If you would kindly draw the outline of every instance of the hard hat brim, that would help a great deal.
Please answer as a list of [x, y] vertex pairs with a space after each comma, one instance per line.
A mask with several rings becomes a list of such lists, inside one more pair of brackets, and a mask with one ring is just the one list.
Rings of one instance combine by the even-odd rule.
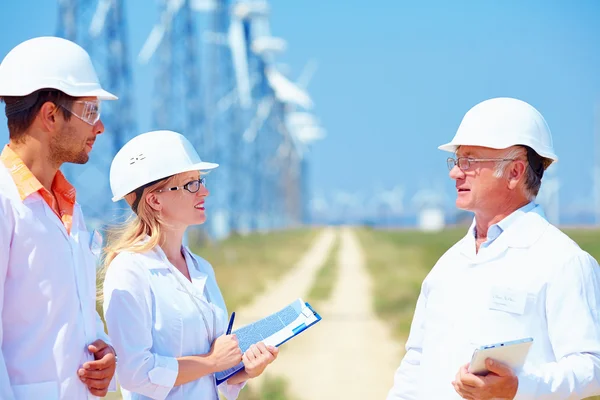
[[451, 143], [446, 143], [446, 144], [438, 146], [439, 151], [440, 150], [449, 152], [454, 153], [458, 147], [458, 146]]
[[[167, 178], [167, 177], [181, 173], [192, 171], [209, 171], [216, 168], [220, 165], [216, 163], [206, 162], [199, 162], [201, 163], [194, 164], [185, 168], [155, 179], [156, 180]], [[113, 197], [111, 201], [116, 202], [124, 198], [128, 194], [137, 189], [137, 188], [134, 188], [126, 193], [124, 193]], [[142, 183], [139, 187], [140, 187], [148, 183], [147, 181], [146, 183]]]
[[[455, 153], [458, 147], [462, 145], [469, 145], [467, 144], [455, 144], [451, 142], [443, 145], [438, 146], [439, 150]], [[543, 157], [551, 160], [554, 162], [558, 162], [558, 156], [552, 152], [536, 151], [539, 155]], [[494, 147], [487, 145], [482, 145], [478, 144], [472, 146], [479, 146], [496, 149], [501, 150], [511, 146], [505, 147]]]
[[111, 93], [103, 89], [97, 89], [99, 90], [92, 91], [84, 96], [80, 95], [77, 97], [96, 97], [100, 100], [106, 100], [110, 101], [114, 100], [118, 100], [118, 97]]
[[[52, 89], [60, 91], [70, 96], [78, 98], [81, 97], [95, 97], [101, 100], [106, 100], [110, 101], [114, 100], [118, 100], [118, 97], [111, 93], [101, 88], [89, 90], [81, 91], [72, 90], [71, 88], [67, 88], [61, 87], [60, 88], [47, 86], [48, 89]], [[0, 97], [16, 96], [21, 97], [27, 96], [40, 89], [32, 88], [29, 90], [19, 91], [3, 90], [1, 83], [0, 86]]]
[[74, 97], [95, 97], [99, 100], [106, 100], [110, 101], [119, 99], [118, 97], [111, 93], [101, 88], [97, 89], [82, 91], [71, 90], [70, 88], [62, 88], [57, 90], [59, 90], [68, 95]]

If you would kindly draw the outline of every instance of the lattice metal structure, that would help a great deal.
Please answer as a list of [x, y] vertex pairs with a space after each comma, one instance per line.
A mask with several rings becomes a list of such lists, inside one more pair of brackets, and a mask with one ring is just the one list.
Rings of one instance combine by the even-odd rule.
[[[288, 129], [287, 118], [297, 107], [310, 108], [311, 102], [300, 83], [297, 87], [276, 70], [273, 55], [285, 49], [285, 41], [269, 36], [268, 5], [265, 1], [195, 0], [157, 0], [160, 16], [138, 55], [138, 62], [145, 63], [152, 61], [156, 66], [151, 130], [166, 129], [178, 131], [186, 135], [206, 160], [218, 162], [222, 165], [210, 174], [208, 181], [211, 194], [207, 200], [209, 218], [203, 230], [214, 238], [219, 239], [232, 233], [294, 226], [307, 219], [308, 196], [306, 178], [307, 161], [296, 136], [299, 129]], [[128, 57], [126, 21], [123, 9], [124, 0], [59, 0], [58, 34], [82, 45], [91, 55], [103, 85], [120, 97], [118, 101], [103, 103], [103, 119], [107, 132], [98, 138], [89, 163], [85, 166], [64, 166], [64, 172], [78, 189], [78, 196], [89, 221], [96, 225], [113, 222], [128, 209], [123, 202], [116, 205], [111, 202], [108, 175], [110, 164], [117, 150], [136, 133], [132, 110], [132, 77]], [[208, 12], [210, 23], [201, 30], [197, 25], [197, 12]], [[201, 66], [201, 54], [206, 56], [206, 66]]]
[[67, 164], [63, 166], [64, 173], [77, 189], [77, 197], [86, 217], [87, 224], [91, 227], [101, 227], [107, 223], [113, 223], [124, 215], [126, 208], [121, 204], [116, 204], [111, 201], [109, 179], [110, 164], [114, 156], [126, 141], [135, 135], [135, 122], [132, 109], [133, 97], [133, 82], [128, 53], [128, 43], [127, 26], [123, 0], [60, 0], [57, 30], [57, 35], [76, 42], [86, 49], [91, 57], [102, 84], [109, 91], [117, 95], [120, 100], [102, 102], [102, 120], [106, 128], [105, 133], [98, 137], [88, 163], [84, 166]]
[[207, 101], [207, 133], [211, 138], [211, 145], [208, 153], [216, 162], [220, 163], [220, 167], [211, 173], [210, 179], [215, 185], [207, 202], [209, 209], [209, 222], [211, 236], [218, 238], [226, 237], [233, 231], [239, 231], [240, 211], [240, 176], [242, 172], [240, 159], [241, 153], [241, 129], [242, 124], [238, 96], [234, 96], [235, 100], [231, 100], [232, 94], [237, 93], [236, 81], [232, 51], [230, 32], [231, 12], [229, 1], [225, 0], [216, 0], [214, 9], [210, 17], [211, 24], [210, 29], [215, 37], [220, 38], [219, 42], [209, 44], [209, 61], [208, 65], [210, 78], [207, 82], [206, 88], [208, 92]]

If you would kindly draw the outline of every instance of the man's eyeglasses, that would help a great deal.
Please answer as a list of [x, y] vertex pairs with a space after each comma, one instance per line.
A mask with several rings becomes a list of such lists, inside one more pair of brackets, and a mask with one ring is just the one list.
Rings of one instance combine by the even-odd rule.
[[459, 157], [456, 159], [451, 157], [447, 159], [447, 165], [449, 170], [453, 170], [454, 166], [458, 166], [462, 170], [468, 170], [471, 166], [472, 163], [485, 162], [489, 162], [494, 161], [492, 162], [507, 161], [515, 161], [515, 159], [497, 158], [479, 158]]
[[81, 112], [74, 111], [74, 107], [68, 108], [61, 104], [59, 105], [71, 113], [84, 122], [88, 124], [93, 126], [100, 120], [101, 110], [101, 101], [97, 100], [81, 100], [77, 101], [73, 101], [72, 104], [84, 104]]
[[155, 191], [158, 193], [169, 191], [174, 191], [184, 189], [191, 193], [195, 193], [198, 192], [201, 186], [205, 186], [205, 177], [199, 178], [201, 179], [191, 181], [187, 183], [182, 186], [178, 186], [159, 190]]

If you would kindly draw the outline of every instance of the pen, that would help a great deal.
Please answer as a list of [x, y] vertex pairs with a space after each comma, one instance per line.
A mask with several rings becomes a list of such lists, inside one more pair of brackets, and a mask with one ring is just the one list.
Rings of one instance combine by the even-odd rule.
[[229, 335], [231, 333], [235, 316], [235, 312], [232, 312], [231, 316], [227, 330], [226, 335]]

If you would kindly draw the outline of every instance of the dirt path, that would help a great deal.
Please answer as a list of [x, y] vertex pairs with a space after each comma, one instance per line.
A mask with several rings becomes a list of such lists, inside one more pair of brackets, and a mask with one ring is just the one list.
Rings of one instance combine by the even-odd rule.
[[270, 288], [260, 295], [250, 304], [236, 312], [235, 327], [240, 327], [257, 320], [279, 310], [299, 297], [305, 296], [311, 288], [316, 273], [320, 267], [326, 260], [337, 234], [333, 228], [327, 228], [319, 235], [311, 247], [306, 252], [293, 268], [278, 281], [270, 284]]
[[[393, 381], [393, 374], [400, 361], [401, 345], [392, 340], [385, 325], [375, 317], [372, 307], [371, 281], [365, 266], [363, 251], [354, 233], [349, 229], [343, 228], [340, 233], [341, 244], [338, 255], [339, 267], [338, 278], [329, 301], [316, 307], [323, 320], [282, 347], [279, 359], [269, 369], [269, 375], [285, 377], [291, 394], [298, 400], [331, 400], [335, 399], [354, 400], [371, 400], [384, 399]], [[306, 295], [314, 278], [314, 274], [326, 256], [326, 236], [311, 250], [299, 265], [305, 267], [301, 272], [296, 270], [291, 273], [285, 289], [263, 295], [268, 310], [275, 304], [285, 304], [295, 297]], [[311, 260], [315, 263], [311, 266], [302, 263]], [[314, 251], [320, 256], [307, 257]], [[262, 379], [249, 384], [261, 384]]]

